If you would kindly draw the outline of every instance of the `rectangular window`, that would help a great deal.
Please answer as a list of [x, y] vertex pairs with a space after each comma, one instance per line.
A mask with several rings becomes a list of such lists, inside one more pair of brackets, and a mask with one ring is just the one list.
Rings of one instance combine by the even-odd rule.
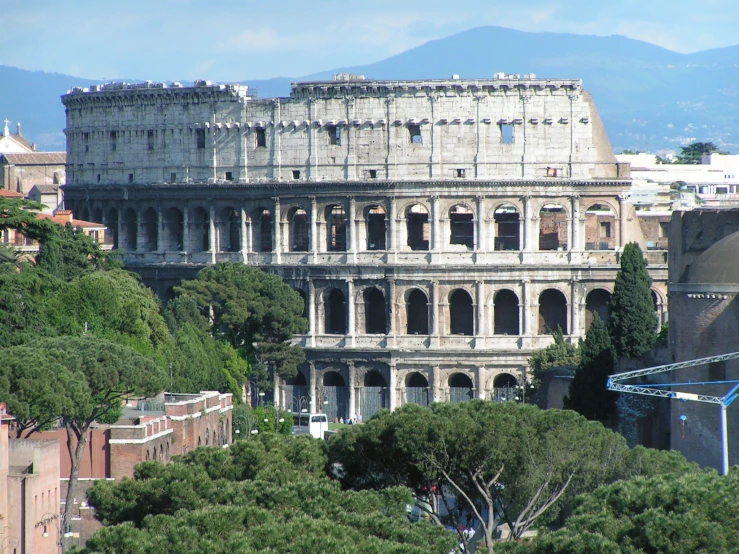
[[376, 179], [377, 177], [377, 170], [375, 169], [370, 169], [369, 171], [368, 169], [369, 178], [372, 179]]
[[177, 174], [173, 172], [171, 173], [170, 174], [170, 182], [175, 183], [177, 179]]
[[513, 144], [514, 142], [513, 124], [507, 123], [501, 123], [499, 124], [501, 136], [501, 143], [506, 144]]
[[334, 125], [327, 126], [329, 145], [341, 145], [341, 127]]
[[147, 132], [147, 149], [151, 151], [152, 150], [154, 150], [155, 146], [155, 140], [154, 131], [150, 130], [148, 131]]
[[228, 181], [233, 181], [233, 173], [229, 171], [230, 172], [225, 172], [225, 180]]
[[99, 183], [101, 179], [101, 175], [99, 174], [97, 174], [97, 182]]
[[117, 132], [115, 131], [111, 131], [110, 134], [111, 147], [111, 151], [116, 151], [117, 149]]
[[298, 170], [292, 170], [292, 179], [295, 180], [299, 180], [300, 178], [300, 171]]
[[422, 138], [420, 125], [416, 124], [409, 124], [408, 127], [410, 143], [413, 144], [422, 144]]
[[600, 225], [600, 238], [610, 238], [611, 234], [611, 227], [610, 222], [601, 222]]
[[89, 139], [89, 133], [85, 132], [86, 133], [83, 133], [84, 142], [85, 142], [84, 146], [84, 150], [85, 152], [89, 152], [89, 143], [88, 145]]
[[547, 177], [557, 177], [558, 175], [558, 171], [556, 168], [548, 167], [547, 168]]
[[458, 168], [455, 170], [455, 174], [456, 178], [465, 178], [465, 174], [466, 172], [464, 168]]
[[669, 222], [660, 222], [659, 227], [659, 237], [662, 238], [667, 238], [669, 234]]
[[263, 128], [257, 128], [256, 131], [256, 146], [257, 148], [262, 147], [266, 147], [266, 130]]
[[133, 173], [129, 173], [128, 176], [128, 181], [129, 183], [133, 183], [134, 179], [134, 175]]
[[205, 130], [203, 129], [196, 129], [195, 133], [196, 135], [196, 148], [199, 149], [204, 149], [205, 147]]
[[717, 186], [716, 190], [716, 194], [728, 194], [728, 187], [724, 186]]

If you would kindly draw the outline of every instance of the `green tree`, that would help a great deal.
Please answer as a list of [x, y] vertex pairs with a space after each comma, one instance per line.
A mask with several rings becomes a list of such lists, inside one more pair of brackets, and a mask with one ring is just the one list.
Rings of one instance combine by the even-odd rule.
[[[58, 411], [56, 415], [66, 429], [71, 465], [65, 508], [62, 518], [62, 528], [66, 528], [75, 496], [80, 466], [88, 438], [88, 431], [94, 422], [113, 423], [121, 417], [123, 399], [134, 394], [147, 396], [157, 394], [164, 389], [166, 377], [163, 371], [150, 360], [125, 347], [105, 340], [89, 337], [62, 337], [39, 340], [31, 343], [20, 352], [12, 348], [0, 352], [0, 360], [21, 359], [25, 356], [27, 360], [46, 358], [45, 365], [53, 374], [52, 379], [56, 386]], [[10, 381], [9, 394], [12, 401], [19, 405], [25, 404], [29, 407], [27, 417], [39, 420], [38, 412], [43, 410], [48, 420], [51, 410], [47, 407], [31, 408], [34, 403], [33, 395], [20, 388], [25, 382], [47, 377], [28, 373], [36, 370], [18, 362], [5, 371], [18, 372]], [[35, 396], [35, 406], [48, 399], [48, 394]], [[36, 429], [44, 428], [37, 423]]]
[[38, 266], [46, 270], [53, 275], [65, 281], [86, 275], [98, 270], [119, 268], [123, 265], [117, 260], [117, 254], [103, 252], [93, 238], [85, 234], [80, 227], [75, 228], [68, 222], [64, 227], [58, 226], [41, 241], [39, 253], [37, 257]]
[[17, 230], [30, 239], [41, 241], [57, 230], [58, 225], [47, 219], [41, 219], [37, 218], [36, 211], [42, 211], [45, 207], [43, 204], [36, 202], [23, 199], [0, 197], [0, 232], [9, 229]]
[[727, 553], [737, 551], [736, 537], [739, 532], [739, 520], [736, 516], [736, 499], [739, 492], [739, 478], [736, 471], [726, 476], [719, 476], [714, 470], [680, 475], [661, 475], [618, 482], [578, 498], [576, 509], [563, 528], [555, 532], [542, 534], [532, 541], [518, 545], [510, 545], [502, 551], [514, 554], [588, 554], [592, 552], [607, 552], [615, 554], [640, 554], [645, 553], [690, 554], [697, 552]]
[[192, 298], [197, 302], [204, 314], [211, 314], [214, 333], [225, 338], [235, 348], [244, 354], [254, 373], [261, 376], [259, 387], [270, 390], [272, 382], [265, 377], [265, 365], [273, 362], [279, 375], [285, 379], [297, 374], [297, 367], [305, 358], [301, 348], [287, 344], [293, 335], [303, 333], [307, 330], [307, 322], [303, 316], [304, 306], [302, 298], [278, 277], [242, 264], [220, 263], [200, 270], [195, 280], [184, 281], [181, 287], [175, 287], [175, 292], [179, 295]]
[[725, 154], [728, 152], [721, 152], [718, 147], [711, 142], [695, 142], [681, 148], [680, 155], [677, 155], [677, 163], [682, 164], [701, 164], [701, 156], [713, 153], [718, 153]]
[[534, 351], [529, 358], [528, 363], [531, 372], [533, 385], [539, 388], [549, 369], [560, 367], [570, 367], [579, 365], [580, 357], [578, 347], [565, 341], [563, 333], [559, 326], [552, 334], [554, 343], [542, 349]]
[[650, 289], [652, 281], [647, 270], [647, 263], [638, 244], [630, 243], [625, 246], [621, 255], [621, 268], [617, 274], [614, 289], [609, 308], [608, 330], [617, 356], [622, 357], [637, 358], [649, 351], [656, 343], [658, 322]]
[[615, 405], [618, 395], [606, 389], [607, 378], [614, 373], [615, 355], [608, 332], [599, 316], [596, 312], [584, 341], [580, 345], [580, 362], [570, 385], [568, 395], [564, 399], [565, 408], [572, 409], [591, 420], [605, 421], [615, 413]]

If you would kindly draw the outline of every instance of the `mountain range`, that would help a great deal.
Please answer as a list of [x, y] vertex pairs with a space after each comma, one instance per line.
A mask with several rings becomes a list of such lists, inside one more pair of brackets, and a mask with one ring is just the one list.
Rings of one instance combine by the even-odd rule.
[[[696, 140], [716, 142], [725, 150], [739, 153], [739, 46], [682, 54], [645, 42], [622, 36], [595, 36], [560, 33], [533, 33], [489, 26], [476, 28], [448, 37], [431, 41], [397, 55], [368, 65], [337, 68], [310, 75], [240, 82], [257, 88], [260, 97], [289, 95], [290, 83], [298, 80], [329, 79], [336, 73], [353, 73], [379, 79], [417, 79], [449, 78], [453, 73], [465, 78], [485, 78], [497, 73], [534, 73], [539, 77], [582, 79], [583, 85], [594, 97], [615, 151], [628, 148], [646, 151], [679, 150], [680, 146]], [[0, 65], [0, 117], [21, 121], [24, 137], [37, 143], [40, 150], [64, 149], [64, 110], [58, 97], [73, 86], [86, 86], [96, 81], [65, 75], [35, 72]], [[152, 80], [165, 81], [177, 76], [146, 76]]]

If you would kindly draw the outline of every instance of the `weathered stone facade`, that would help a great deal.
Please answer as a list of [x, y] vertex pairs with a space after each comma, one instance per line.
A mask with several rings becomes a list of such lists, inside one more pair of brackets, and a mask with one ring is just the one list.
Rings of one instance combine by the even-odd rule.
[[[297, 410], [327, 411], [331, 417], [369, 416], [378, 408], [468, 397], [512, 399], [524, 375], [528, 353], [551, 342], [549, 331], [559, 326], [574, 340], [583, 335], [594, 310], [604, 314], [618, 267], [619, 250], [628, 241], [644, 242], [637, 214], [629, 202], [629, 167], [616, 162], [591, 97], [577, 80], [499, 78], [486, 80], [378, 81], [351, 79], [294, 84], [290, 98], [256, 99], [243, 87], [198, 83], [194, 88], [113, 84], [94, 90], [74, 90], [62, 98], [67, 110], [68, 164], [66, 205], [96, 221], [104, 221], [125, 253], [125, 261], [165, 298], [182, 277], [192, 277], [201, 266], [221, 261], [254, 264], [281, 276], [304, 296], [310, 331], [296, 340], [306, 348], [309, 361], [295, 380], [278, 384], [277, 402]], [[659, 309], [664, 309], [665, 251], [649, 251]]]

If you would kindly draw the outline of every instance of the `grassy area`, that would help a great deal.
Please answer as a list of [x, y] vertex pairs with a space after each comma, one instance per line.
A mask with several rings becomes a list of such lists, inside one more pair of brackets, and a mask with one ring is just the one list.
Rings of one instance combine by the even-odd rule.
[[328, 423], [328, 429], [331, 430], [336, 430], [341, 429], [348, 426], [345, 424], [337, 423], [333, 423], [332, 422]]

